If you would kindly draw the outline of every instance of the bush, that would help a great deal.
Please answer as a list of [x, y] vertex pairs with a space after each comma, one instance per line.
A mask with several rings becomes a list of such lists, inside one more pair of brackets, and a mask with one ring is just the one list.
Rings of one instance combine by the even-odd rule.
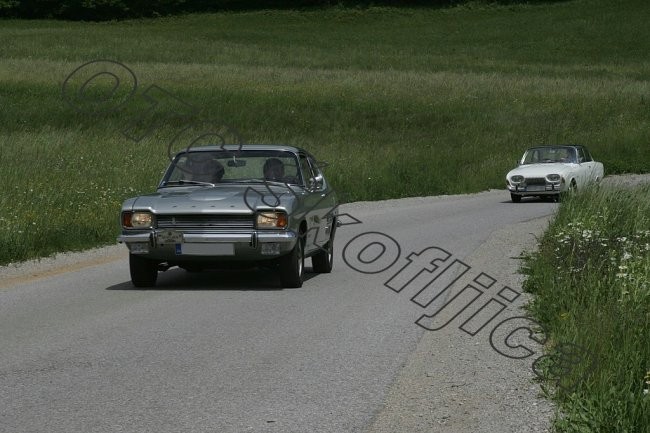
[[0, 0], [0, 15], [24, 18], [54, 18], [76, 20], [89, 20], [94, 21], [159, 16], [185, 11], [186, 0], [86, 0], [68, 0], [64, 1], [50, 0]]

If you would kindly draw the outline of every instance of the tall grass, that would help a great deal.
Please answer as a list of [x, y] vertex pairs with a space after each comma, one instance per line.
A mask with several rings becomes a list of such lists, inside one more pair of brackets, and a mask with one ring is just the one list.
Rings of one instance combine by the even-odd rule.
[[[650, 172], [650, 130], [647, 126], [650, 66], [650, 32], [643, 17], [650, 8], [643, 2], [628, 0], [623, 7], [603, 0], [576, 0], [542, 5], [484, 6], [477, 4], [445, 9], [335, 8], [316, 11], [270, 11], [224, 13], [106, 23], [0, 20], [0, 177], [4, 186], [0, 199], [0, 264], [63, 250], [113, 242], [118, 231], [117, 218], [119, 204], [125, 197], [153, 190], [167, 162], [166, 146], [182, 122], [166, 122], [156, 133], [136, 144], [119, 132], [150, 106], [141, 95], [153, 83], [200, 110], [204, 116], [236, 127], [246, 142], [285, 143], [305, 147], [330, 164], [325, 173], [346, 201], [467, 192], [503, 187], [503, 176], [527, 146], [548, 143], [584, 143], [609, 172]], [[68, 74], [83, 63], [99, 58], [119, 60], [137, 74], [139, 87], [135, 97], [118, 112], [96, 117], [77, 112], [62, 100], [61, 87]]]
[[647, 432], [650, 427], [650, 185], [634, 189], [592, 189], [570, 199], [561, 205], [559, 212], [541, 241], [539, 251], [528, 258], [524, 269], [528, 276], [524, 288], [535, 295], [530, 307], [533, 314], [547, 329], [553, 342], [573, 343], [583, 348], [586, 355], [581, 378], [575, 389], [559, 391], [555, 394], [563, 413], [554, 421], [558, 432]]

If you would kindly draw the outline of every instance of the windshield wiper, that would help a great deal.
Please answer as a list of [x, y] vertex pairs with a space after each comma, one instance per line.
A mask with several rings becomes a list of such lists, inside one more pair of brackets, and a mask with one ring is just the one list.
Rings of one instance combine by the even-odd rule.
[[242, 183], [264, 183], [264, 181], [260, 179], [223, 179], [222, 182], [225, 183], [235, 183], [233, 184]]
[[164, 187], [172, 185], [197, 185], [210, 186], [214, 187], [216, 185], [214, 184], [209, 182], [205, 182], [190, 180], [178, 180], [174, 181], [167, 181], [163, 183], [162, 187]]
[[298, 184], [284, 182], [280, 181], [267, 180], [257, 179], [239, 179], [235, 180], [231, 179], [232, 180], [223, 180], [222, 183], [232, 183], [236, 184], [240, 183], [245, 184], [262, 184], [260, 185], [268, 184], [272, 185], [277, 186], [297, 185]]

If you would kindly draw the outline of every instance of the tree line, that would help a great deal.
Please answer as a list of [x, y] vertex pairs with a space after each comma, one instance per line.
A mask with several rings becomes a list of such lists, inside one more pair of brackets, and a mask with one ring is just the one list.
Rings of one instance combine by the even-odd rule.
[[[131, 18], [153, 17], [196, 12], [211, 12], [229, 10], [283, 9], [301, 9], [337, 6], [351, 7], [384, 6], [444, 6], [466, 2], [466, 0], [308, 0], [0, 0], [0, 17], [8, 17], [34, 19], [41, 18], [94, 21], [116, 20]], [[523, 0], [497, 0], [498, 3], [519, 3]], [[537, 2], [541, 0], [527, 0], [527, 2]], [[559, 0], [545, 0], [550, 2]]]

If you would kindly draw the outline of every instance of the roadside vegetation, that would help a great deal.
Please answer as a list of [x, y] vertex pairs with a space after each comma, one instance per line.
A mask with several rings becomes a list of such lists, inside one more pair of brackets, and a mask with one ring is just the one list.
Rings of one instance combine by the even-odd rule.
[[555, 421], [557, 432], [647, 432], [650, 425], [650, 184], [632, 189], [601, 187], [582, 192], [562, 203], [558, 213], [540, 242], [539, 250], [525, 260], [524, 273], [528, 275], [524, 288], [535, 295], [529, 307], [533, 315], [547, 330], [549, 354], [558, 346], [570, 344], [577, 348], [562, 373], [562, 381], [547, 389], [559, 404], [560, 412]]
[[[585, 143], [609, 173], [650, 171], [650, 130], [647, 122], [650, 105], [650, 30], [645, 19], [646, 1], [575, 0], [562, 2], [489, 5], [477, 1], [444, 8], [337, 7], [302, 11], [255, 11], [205, 14], [99, 23], [5, 19], [0, 22], [0, 171], [3, 187], [0, 202], [0, 265], [68, 249], [72, 250], [116, 242], [119, 205], [125, 197], [153, 191], [167, 163], [167, 145], [184, 122], [166, 120], [159, 111], [153, 118], [161, 123], [141, 141], [128, 140], [121, 132], [152, 106], [142, 95], [153, 84], [200, 110], [203, 116], [235, 127], [245, 142], [285, 143], [305, 147], [330, 164], [325, 172], [345, 201], [473, 192], [504, 186], [504, 176], [527, 146], [540, 144]], [[62, 100], [62, 83], [79, 66], [94, 59], [112, 59], [126, 64], [138, 77], [138, 88], [133, 98], [119, 111], [97, 116], [75, 110]]]

